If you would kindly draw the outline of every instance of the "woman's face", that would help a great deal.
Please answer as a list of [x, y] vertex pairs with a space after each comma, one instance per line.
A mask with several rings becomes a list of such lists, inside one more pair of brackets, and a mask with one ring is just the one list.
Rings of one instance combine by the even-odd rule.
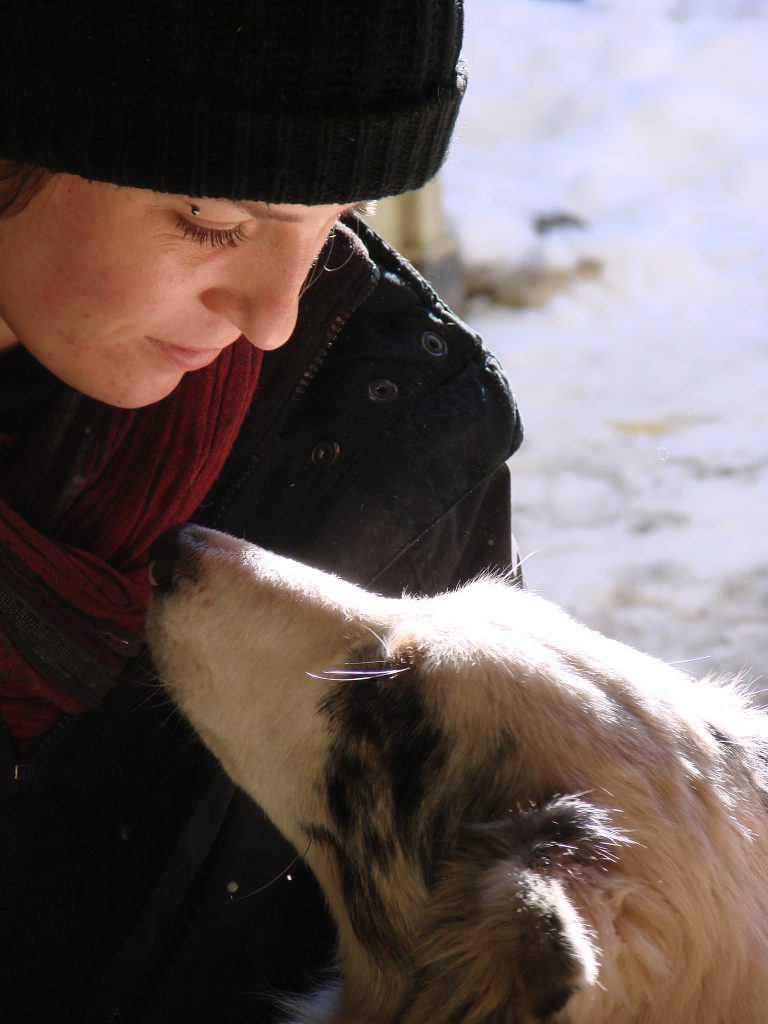
[[49, 370], [78, 391], [112, 405], [134, 409], [158, 401], [174, 389], [184, 373], [208, 364], [243, 334], [257, 349], [276, 349], [288, 339], [295, 325], [300, 289], [337, 218], [355, 206], [274, 205], [191, 198], [92, 182], [64, 173], [53, 178], [22, 212], [0, 221], [0, 350], [20, 342]]

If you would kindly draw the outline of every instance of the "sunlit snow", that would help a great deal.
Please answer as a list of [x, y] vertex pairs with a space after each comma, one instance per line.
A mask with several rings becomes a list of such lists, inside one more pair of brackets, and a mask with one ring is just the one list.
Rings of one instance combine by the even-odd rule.
[[[467, 0], [466, 51], [471, 78], [456, 141], [444, 173], [445, 203], [469, 266], [574, 268], [581, 259], [603, 267], [598, 277], [574, 282], [542, 308], [514, 311], [477, 299], [466, 315], [501, 359], [520, 403], [527, 431], [525, 446], [512, 461], [515, 532], [525, 555], [528, 585], [562, 604], [593, 626], [667, 660], [687, 663], [695, 673], [747, 670], [759, 690], [768, 684], [768, 579], [768, 0]], [[537, 215], [566, 214], [582, 223], [538, 234], [533, 226]]]

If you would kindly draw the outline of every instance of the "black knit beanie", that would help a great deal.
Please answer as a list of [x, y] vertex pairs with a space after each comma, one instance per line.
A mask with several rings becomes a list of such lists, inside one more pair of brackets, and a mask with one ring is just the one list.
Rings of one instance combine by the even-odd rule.
[[0, 156], [91, 179], [188, 195], [316, 204], [345, 202], [396, 194], [419, 186], [434, 176], [444, 159], [466, 81], [459, 58], [462, 32], [462, 0], [0, 0]]

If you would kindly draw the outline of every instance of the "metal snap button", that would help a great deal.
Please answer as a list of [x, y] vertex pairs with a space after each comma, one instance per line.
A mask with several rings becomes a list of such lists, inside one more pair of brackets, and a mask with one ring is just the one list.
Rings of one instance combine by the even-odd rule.
[[447, 354], [448, 350], [448, 346], [445, 340], [440, 336], [432, 332], [423, 332], [421, 340], [421, 344], [425, 351], [431, 355], [437, 357], [441, 357]]
[[332, 465], [337, 459], [340, 453], [340, 446], [335, 442], [324, 441], [317, 444], [311, 453], [310, 459], [315, 466], [325, 467]]
[[383, 378], [378, 378], [370, 381], [368, 385], [368, 395], [370, 400], [385, 403], [395, 401], [399, 396], [399, 391], [398, 387], [393, 381]]

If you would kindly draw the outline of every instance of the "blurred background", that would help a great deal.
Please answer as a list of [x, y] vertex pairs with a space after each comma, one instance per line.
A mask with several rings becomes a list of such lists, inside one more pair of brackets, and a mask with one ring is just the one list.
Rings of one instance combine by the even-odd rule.
[[373, 225], [408, 249], [499, 357], [516, 392], [526, 427], [526, 443], [512, 461], [514, 522], [529, 587], [566, 607], [588, 624], [697, 674], [744, 672], [758, 692], [768, 684], [768, 0], [466, 0], [466, 50], [470, 83], [452, 152], [438, 183], [419, 199], [406, 197], [395, 212], [384, 203]]

